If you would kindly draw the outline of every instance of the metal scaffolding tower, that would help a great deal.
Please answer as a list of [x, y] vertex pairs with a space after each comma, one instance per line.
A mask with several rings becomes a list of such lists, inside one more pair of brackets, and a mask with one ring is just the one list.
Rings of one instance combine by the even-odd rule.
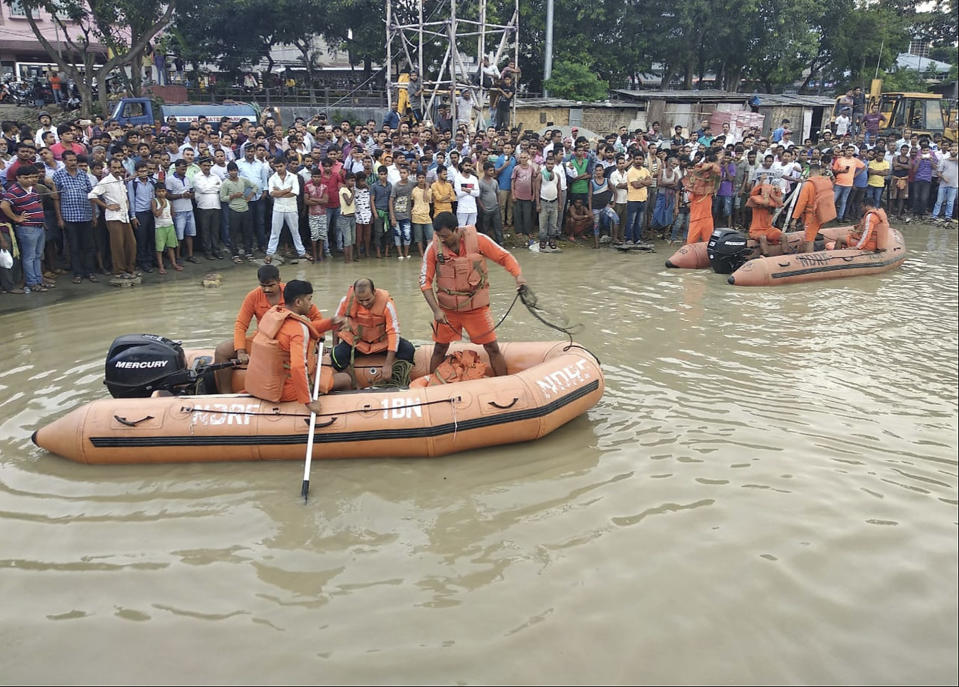
[[[507, 24], [487, 23], [487, 0], [478, 0], [478, 21], [457, 17], [457, 0], [449, 0], [448, 17], [441, 19], [424, 18], [424, 0], [386, 0], [386, 19], [387, 105], [391, 108], [394, 100], [393, 89], [406, 87], [407, 83], [397, 80], [400, 74], [415, 68], [420, 76], [422, 90], [419, 103], [413, 104], [430, 120], [438, 96], [447, 95], [453, 120], [456, 121], [456, 93], [465, 89], [471, 90], [480, 109], [477, 128], [484, 122], [483, 109], [487, 100], [482, 77], [477, 84], [472, 81], [472, 75], [464, 61], [459, 44], [469, 38], [477, 38], [476, 69], [481, 70], [483, 57], [489, 57], [495, 67], [510, 48], [517, 66], [519, 61], [518, 27], [519, 23], [519, 0], [500, 0], [503, 9], [513, 4], [513, 13]], [[432, 73], [435, 65], [424, 65], [424, 42], [438, 39], [446, 42], [446, 50], [439, 66], [429, 79], [424, 67]], [[407, 10], [413, 5], [418, 11], [418, 22], [402, 24], [396, 18], [400, 6]], [[487, 41], [491, 45], [498, 39], [496, 53], [486, 54]], [[512, 116], [515, 121], [516, 95], [512, 100]], [[518, 84], [513, 83], [514, 94]]]

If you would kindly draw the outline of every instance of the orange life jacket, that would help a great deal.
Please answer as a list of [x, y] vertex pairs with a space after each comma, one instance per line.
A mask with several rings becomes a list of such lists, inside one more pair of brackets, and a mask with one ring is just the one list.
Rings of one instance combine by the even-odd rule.
[[417, 379], [410, 383], [410, 388], [418, 388], [478, 379], [486, 376], [487, 365], [479, 359], [478, 354], [474, 351], [459, 351], [446, 356], [433, 373]]
[[683, 183], [685, 187], [690, 193], [698, 195], [708, 195], [713, 194], [718, 190], [721, 179], [721, 171], [718, 164], [714, 163], [700, 163], [689, 170], [683, 179]]
[[453, 255], [446, 249], [438, 235], [434, 235], [434, 246], [436, 253], [436, 292], [438, 305], [447, 311], [469, 311], [488, 306], [490, 302], [489, 291], [488, 271], [485, 257], [479, 253], [477, 231], [474, 226], [459, 227], [463, 237], [464, 255]]
[[[280, 305], [270, 308], [258, 322], [258, 330], [253, 338], [245, 381], [246, 392], [251, 395], [264, 400], [275, 402], [281, 401], [287, 380], [291, 378], [290, 351], [283, 349], [277, 336], [287, 319], [292, 319], [303, 326], [310, 342], [307, 346], [307, 369], [310, 376], [315, 374], [317, 362], [316, 353], [312, 341], [321, 337], [307, 318], [300, 316]], [[321, 390], [328, 391], [332, 386], [332, 373], [330, 371], [328, 385], [321, 379]]]
[[815, 197], [813, 205], [814, 209], [814, 215], [821, 225], [836, 219], [837, 215], [835, 206], [834, 187], [832, 181], [824, 176], [819, 175], [809, 177], [807, 182], [812, 184], [815, 190]]
[[374, 303], [369, 309], [358, 303], [352, 285], [347, 293], [345, 314], [349, 319], [349, 325], [340, 329], [338, 333], [339, 337], [362, 353], [367, 354], [375, 353], [387, 350], [388, 346], [388, 339], [386, 323], [386, 308], [392, 300], [389, 293], [383, 289], [374, 289]]
[[763, 183], [752, 191], [747, 201], [747, 207], [776, 208], [783, 206], [782, 189], [777, 185]]
[[[880, 239], [883, 239], [883, 248], [890, 229], [885, 211], [880, 208], [871, 208], [865, 214], [855, 229], [848, 234], [847, 243], [850, 248], [856, 248], [863, 236], [863, 232], [868, 231], [865, 242], [859, 249], [866, 251], [875, 251], [880, 250]], [[866, 227], [866, 220], [871, 217], [867, 231]]]

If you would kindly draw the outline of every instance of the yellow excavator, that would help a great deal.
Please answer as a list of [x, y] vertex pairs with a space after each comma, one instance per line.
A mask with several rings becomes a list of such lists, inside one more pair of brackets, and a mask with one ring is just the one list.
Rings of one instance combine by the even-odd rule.
[[[946, 103], [940, 94], [911, 92], [882, 92], [882, 79], [873, 79], [871, 85], [866, 107], [868, 113], [874, 105], [878, 105], [881, 118], [879, 135], [887, 137], [893, 135], [898, 137], [902, 135], [904, 129], [910, 129], [912, 133], [922, 135], [942, 134], [945, 139], [954, 142], [958, 140], [955, 110], [950, 114], [946, 107]], [[844, 106], [841, 96], [836, 98], [833, 114], [833, 121]]]

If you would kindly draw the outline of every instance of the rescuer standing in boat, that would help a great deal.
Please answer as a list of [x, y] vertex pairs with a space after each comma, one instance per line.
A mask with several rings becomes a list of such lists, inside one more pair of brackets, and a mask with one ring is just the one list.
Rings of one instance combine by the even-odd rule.
[[[499, 264], [515, 277], [517, 288], [521, 289], [526, 284], [517, 261], [509, 252], [471, 226], [459, 227], [456, 216], [449, 212], [441, 212], [433, 219], [434, 239], [424, 254], [420, 279], [421, 290], [434, 315], [433, 332], [434, 346], [429, 369], [431, 374], [445, 357], [450, 343], [462, 339], [462, 329], [466, 330], [472, 342], [483, 345], [488, 355], [494, 376], [507, 374], [506, 362], [498, 346], [489, 307], [490, 302], [487, 258]], [[436, 281], [434, 294], [434, 276]]]
[[823, 174], [823, 167], [816, 165], [810, 165], [809, 172], [809, 177], [804, 183], [794, 209], [794, 213], [789, 226], [793, 229], [798, 219], [802, 219], [805, 231], [802, 252], [806, 253], [813, 252], [815, 239], [822, 225], [837, 217], [834, 202], [834, 190], [832, 182]]

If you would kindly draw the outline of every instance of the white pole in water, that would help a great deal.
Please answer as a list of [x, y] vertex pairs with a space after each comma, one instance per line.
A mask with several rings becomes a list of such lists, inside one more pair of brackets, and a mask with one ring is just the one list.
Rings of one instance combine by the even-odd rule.
[[546, 11], [545, 51], [545, 57], [543, 81], [544, 81], [543, 92], [544, 98], [548, 96], [548, 91], [544, 83], [551, 78], [553, 51], [553, 28], [554, 6], [553, 0], [547, 0]]
[[[312, 456], [314, 443], [314, 434], [316, 422], [316, 413], [311, 411], [303, 480], [302, 485], [301, 494], [304, 499], [304, 504], [306, 504], [308, 499]], [[315, 402], [318, 398], [322, 364], [322, 358], [324, 350], [324, 342], [320, 340], [318, 351], [317, 362], [312, 399]]]

